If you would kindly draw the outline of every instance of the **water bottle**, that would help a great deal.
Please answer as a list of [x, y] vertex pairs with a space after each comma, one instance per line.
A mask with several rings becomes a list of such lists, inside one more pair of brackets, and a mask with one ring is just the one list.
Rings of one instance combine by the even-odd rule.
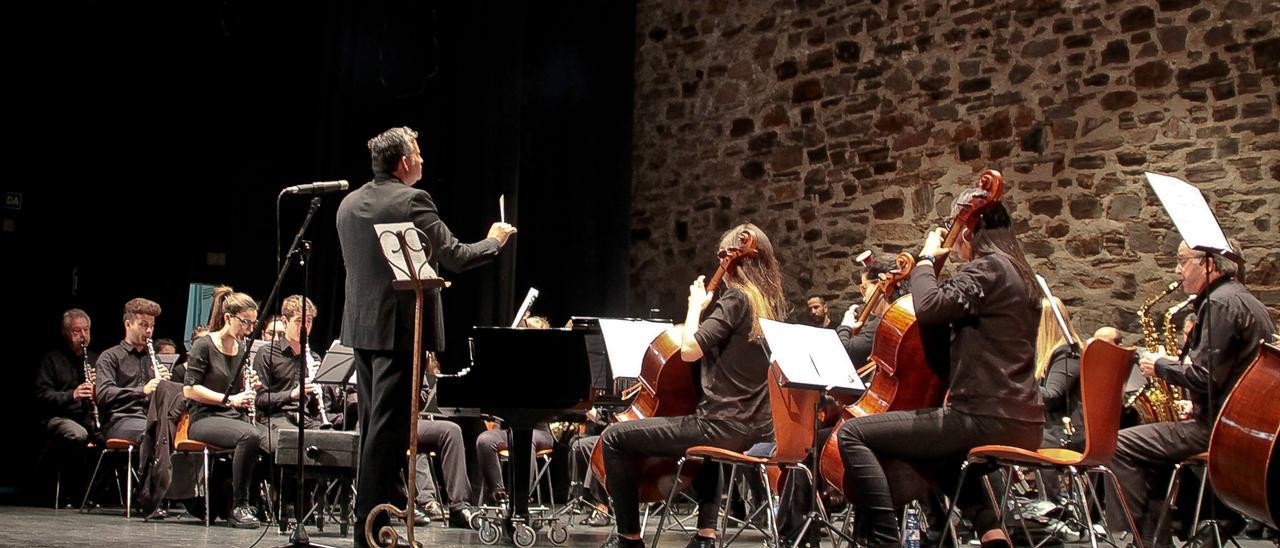
[[919, 510], [915, 504], [911, 504], [906, 511], [904, 538], [902, 544], [903, 548], [920, 548], [921, 544], [920, 539], [921, 524], [920, 523], [920, 514]]

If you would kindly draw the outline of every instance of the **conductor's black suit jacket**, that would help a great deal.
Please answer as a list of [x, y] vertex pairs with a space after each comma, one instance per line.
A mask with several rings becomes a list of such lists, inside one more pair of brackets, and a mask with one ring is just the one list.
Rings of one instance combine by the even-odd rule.
[[[393, 176], [380, 176], [348, 194], [339, 206], [336, 223], [346, 271], [345, 294], [341, 333], [343, 343], [356, 349], [391, 351], [413, 351], [414, 294], [408, 291], [397, 291], [392, 288], [393, 272], [384, 257], [374, 228], [374, 224], [411, 222], [427, 236], [431, 249], [430, 265], [438, 271], [441, 266], [450, 271], [459, 272], [487, 263], [497, 256], [501, 247], [496, 239], [490, 238], [469, 244], [459, 242], [440, 218], [431, 196], [425, 191], [409, 187]], [[439, 290], [429, 290], [424, 297], [424, 347], [429, 351], [443, 351], [445, 339]]]

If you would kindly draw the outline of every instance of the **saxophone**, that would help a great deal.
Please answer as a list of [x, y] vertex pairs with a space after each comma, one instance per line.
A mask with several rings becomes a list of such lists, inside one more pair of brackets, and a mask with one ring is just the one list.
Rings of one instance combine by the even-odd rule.
[[[93, 386], [96, 394], [96, 372], [92, 364], [89, 363], [87, 345], [82, 344], [83, 362], [83, 369], [86, 382]], [[95, 430], [99, 431], [101, 430], [99, 410], [96, 404], [95, 398], [91, 397], [89, 403], [92, 413]]]
[[152, 339], [148, 338], [146, 342], [147, 349], [152, 363], [154, 377], [163, 380], [169, 380], [169, 374], [168, 370], [164, 368], [158, 359], [155, 351]]
[[[1159, 422], [1176, 422], [1179, 417], [1175, 396], [1166, 381], [1156, 378], [1147, 379], [1147, 384], [1128, 399], [1125, 406], [1135, 410], [1138, 414], [1141, 423], [1145, 424]], [[1148, 312], [1155, 303], [1179, 288], [1180, 282], [1174, 280], [1161, 293], [1147, 300], [1137, 312], [1142, 329], [1145, 348], [1150, 352], [1162, 351], [1161, 334]]]

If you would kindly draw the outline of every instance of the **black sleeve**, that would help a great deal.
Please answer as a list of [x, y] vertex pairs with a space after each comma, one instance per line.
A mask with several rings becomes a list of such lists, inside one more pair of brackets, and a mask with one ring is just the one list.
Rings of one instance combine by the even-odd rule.
[[708, 349], [718, 347], [730, 338], [743, 320], [748, 316], [747, 312], [750, 308], [743, 295], [739, 290], [725, 289], [717, 300], [711, 305], [710, 312], [700, 321], [698, 330], [693, 337], [705, 355]]
[[116, 380], [119, 364], [115, 353], [109, 352], [100, 356], [95, 366], [96, 381], [95, 386], [96, 402], [104, 410], [122, 409], [135, 401], [142, 401], [146, 399], [143, 387], [122, 387], [118, 385]]
[[440, 218], [437, 210], [429, 194], [425, 192], [415, 192], [410, 207], [410, 214], [415, 226], [424, 232], [428, 238], [432, 249], [431, 256], [439, 261], [444, 268], [454, 272], [460, 272], [480, 266], [493, 260], [502, 248], [496, 239], [489, 238], [470, 244], [460, 242]]
[[[1163, 358], [1156, 361], [1156, 376], [1176, 385], [1201, 394], [1207, 393], [1209, 384], [1209, 371], [1205, 365], [1211, 349], [1209, 344], [1211, 337], [1199, 336], [1194, 347], [1187, 352], [1188, 359], [1183, 362]], [[1236, 325], [1236, 319], [1229, 308], [1210, 298], [1202, 303], [1198, 316], [1202, 321], [1207, 313], [1209, 326], [1198, 320], [1196, 330], [1206, 329], [1222, 339], [1216, 341], [1219, 348], [1227, 347], [1225, 338], [1237, 336], [1240, 332]]]
[[74, 388], [67, 390], [58, 390], [59, 386], [57, 371], [59, 363], [51, 352], [45, 355], [40, 362], [36, 377], [36, 398], [44, 407], [46, 411], [55, 413], [62, 417], [71, 413], [76, 402], [73, 396]]
[[932, 266], [928, 265], [914, 267], [911, 274], [911, 287], [915, 312], [919, 323], [927, 325], [946, 325], [976, 312], [989, 287], [994, 284], [994, 274], [986, 260], [978, 259], [967, 264], [946, 281], [939, 283]]
[[1046, 411], [1055, 411], [1065, 406], [1073, 389], [1077, 385], [1080, 367], [1078, 358], [1071, 357], [1069, 352], [1062, 349], [1056, 349], [1050, 359], [1049, 370], [1044, 385], [1039, 389]]
[[[289, 401], [293, 384], [286, 379], [284, 380], [275, 378], [274, 371], [268, 360], [269, 356], [281, 352], [272, 343], [258, 351], [253, 360], [253, 367], [264, 388], [256, 393], [255, 402], [257, 408], [267, 414], [275, 414]], [[285, 390], [271, 391], [272, 386], [284, 386]]]
[[187, 386], [203, 385], [205, 376], [211, 366], [211, 351], [214, 351], [213, 347], [206, 337], [201, 337], [193, 345], [189, 355], [183, 382]]
[[837, 328], [837, 334], [855, 368], [860, 368], [869, 362], [873, 344], [876, 324], [869, 319], [858, 334], [853, 334], [851, 328], [844, 326]]

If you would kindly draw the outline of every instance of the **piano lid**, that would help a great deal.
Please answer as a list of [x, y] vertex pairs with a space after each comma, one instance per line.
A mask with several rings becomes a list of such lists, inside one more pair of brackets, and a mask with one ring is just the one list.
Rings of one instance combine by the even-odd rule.
[[526, 329], [499, 327], [472, 327], [471, 365], [469, 373], [462, 377], [437, 379], [439, 408], [475, 408], [511, 419], [516, 409], [525, 417], [546, 417], [569, 410], [589, 407], [592, 400], [592, 372], [587, 350], [586, 332], [560, 329]]

